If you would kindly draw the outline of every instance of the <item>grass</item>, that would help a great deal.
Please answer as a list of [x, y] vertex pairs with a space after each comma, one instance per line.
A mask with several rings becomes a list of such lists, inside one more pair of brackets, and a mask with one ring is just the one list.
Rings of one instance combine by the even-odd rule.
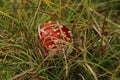
[[[4, 0], [0, 0], [0, 80], [119, 80], [120, 78], [120, 21], [120, 1], [118, 0], [61, 0], [10, 0], [6, 1]], [[73, 44], [66, 43], [73, 51], [69, 53], [69, 48], [62, 52], [59, 52], [58, 56], [54, 57], [51, 52], [47, 57], [44, 57], [42, 48], [39, 43], [37, 35], [37, 29], [38, 25], [42, 24], [49, 21], [57, 21], [61, 24], [66, 25], [72, 32]]]

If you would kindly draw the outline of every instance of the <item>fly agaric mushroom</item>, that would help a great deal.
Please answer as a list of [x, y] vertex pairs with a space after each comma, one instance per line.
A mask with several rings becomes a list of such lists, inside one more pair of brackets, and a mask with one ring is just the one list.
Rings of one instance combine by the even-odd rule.
[[65, 42], [70, 42], [71, 40], [71, 31], [68, 30], [68, 28], [62, 25], [61, 25], [57, 22], [48, 22], [50, 23], [46, 23], [41, 26], [38, 27], [38, 38], [40, 42], [40, 43], [45, 51], [48, 52], [49, 50], [54, 51], [59, 50], [65, 47]]

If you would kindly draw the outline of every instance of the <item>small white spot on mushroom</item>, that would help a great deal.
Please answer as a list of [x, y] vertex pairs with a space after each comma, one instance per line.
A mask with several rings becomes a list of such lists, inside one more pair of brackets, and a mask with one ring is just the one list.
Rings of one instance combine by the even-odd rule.
[[54, 29], [54, 27], [50, 27], [53, 29]]
[[69, 40], [71, 39], [67, 37], [66, 39]]
[[47, 22], [50, 23], [51, 23], [51, 21]]
[[47, 46], [50, 48], [51, 48], [51, 45]]
[[60, 35], [59, 31], [57, 34], [58, 35]]
[[57, 29], [53, 29], [54, 32], [58, 30]]
[[63, 28], [62, 24], [60, 27]]
[[51, 31], [49, 34], [52, 35]]
[[71, 34], [71, 31], [69, 31], [67, 32]]
[[51, 48], [55, 47], [54, 43], [53, 45], [52, 43]]

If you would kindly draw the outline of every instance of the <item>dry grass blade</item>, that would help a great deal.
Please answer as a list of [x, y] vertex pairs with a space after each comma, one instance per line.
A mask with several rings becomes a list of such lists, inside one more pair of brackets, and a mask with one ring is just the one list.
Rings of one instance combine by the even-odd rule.
[[94, 73], [93, 69], [90, 67], [91, 66], [86, 63], [84, 63], [84, 64], [92, 74], [94, 78], [94, 80], [98, 80], [98, 79], [95, 72]]
[[[120, 29], [120, 25], [115, 23], [115, 22], [112, 21], [106, 18], [106, 21], [115, 26], [119, 27]], [[90, 10], [96, 14], [98, 16], [99, 16], [104, 19], [104, 16], [95, 11], [94, 9], [90, 8]]]
[[7, 80], [15, 80], [21, 77], [30, 72], [34, 70], [32, 67], [31, 69], [21, 72], [23, 73], [18, 74], [15, 76]]
[[9, 18], [18, 22], [19, 23], [21, 22], [17, 19], [16, 19], [13, 17], [2, 11], [0, 11], [0, 14], [2, 14]]
[[39, 0], [38, 5], [33, 18], [31, 19], [30, 24], [31, 24], [30, 29], [31, 29], [34, 24], [35, 19], [37, 15], [40, 8], [41, 2], [41, 0]]

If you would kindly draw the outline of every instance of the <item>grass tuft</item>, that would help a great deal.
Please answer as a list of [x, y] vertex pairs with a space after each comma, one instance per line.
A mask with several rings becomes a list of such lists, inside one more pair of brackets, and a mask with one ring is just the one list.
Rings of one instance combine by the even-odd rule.
[[[120, 0], [10, 0], [6, 1], [4, 0], [0, 0], [0, 80], [119, 80], [120, 78], [120, 21]], [[59, 52], [55, 57], [51, 51], [47, 57], [44, 56], [44, 51], [38, 40], [37, 29], [38, 26], [49, 21], [57, 21], [62, 24], [68, 27], [72, 32], [72, 39], [73, 39], [72, 43], [64, 42], [69, 47]]]

